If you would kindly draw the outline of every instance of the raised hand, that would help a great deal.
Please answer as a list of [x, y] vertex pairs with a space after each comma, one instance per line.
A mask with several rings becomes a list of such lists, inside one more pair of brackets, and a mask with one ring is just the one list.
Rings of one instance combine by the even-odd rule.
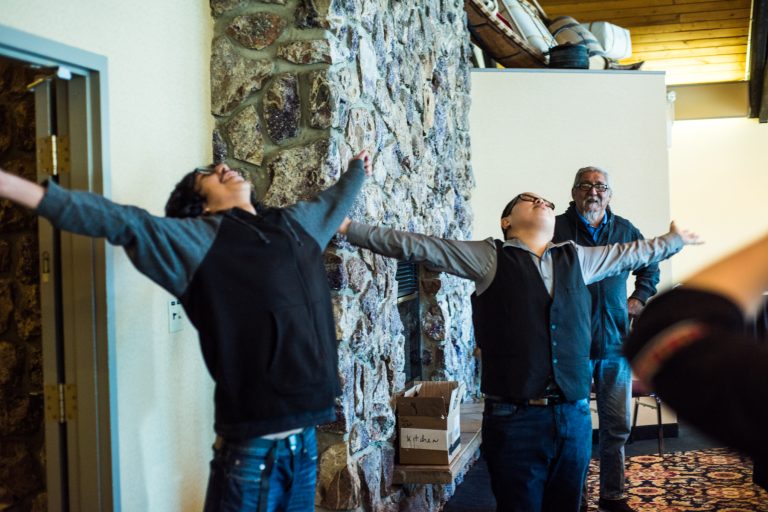
[[45, 193], [45, 189], [38, 184], [12, 174], [0, 168], [0, 198], [4, 199], [8, 199], [22, 206], [32, 209], [37, 208]]
[[370, 154], [368, 150], [364, 149], [357, 154], [352, 160], [363, 160], [364, 166], [366, 176], [372, 176], [372, 159]]
[[345, 217], [344, 219], [337, 230], [338, 233], [341, 234], [345, 235], [351, 222], [350, 218], [349, 217]]
[[670, 233], [674, 233], [681, 237], [684, 245], [699, 245], [705, 243], [699, 236], [699, 235], [689, 230], [679, 228], [673, 220], [670, 225]]

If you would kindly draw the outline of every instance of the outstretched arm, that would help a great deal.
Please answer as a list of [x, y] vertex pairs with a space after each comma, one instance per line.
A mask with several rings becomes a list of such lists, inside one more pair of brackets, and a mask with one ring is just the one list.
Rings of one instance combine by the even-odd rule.
[[496, 251], [492, 240], [474, 241], [464, 241], [450, 240], [386, 228], [370, 226], [346, 219], [339, 231], [347, 234], [348, 239], [352, 244], [365, 248], [382, 255], [425, 264], [432, 270], [444, 272], [476, 281], [478, 294], [482, 292], [495, 273], [496, 267]]
[[583, 277], [586, 283], [590, 284], [627, 270], [633, 270], [668, 258], [680, 251], [684, 245], [695, 245], [703, 243], [698, 235], [688, 230], [678, 228], [674, 222], [672, 222], [668, 233], [657, 238], [626, 243], [594, 247], [585, 247], [576, 245], [581, 264]]
[[86, 192], [67, 190], [50, 181], [47, 189], [32, 182], [0, 170], [0, 198], [10, 199], [20, 205], [33, 209], [58, 229], [86, 236], [106, 238], [111, 244], [122, 246], [137, 269], [172, 294], [179, 296], [184, 292], [195, 270], [207, 252], [215, 237], [217, 228], [217, 217], [202, 219], [172, 219], [156, 217], [141, 208], [117, 204], [99, 195]]
[[45, 189], [38, 184], [15, 175], [11, 174], [0, 168], [0, 198], [4, 199], [8, 199], [15, 203], [30, 209], [36, 209], [40, 203], [45, 193]]
[[347, 172], [342, 175], [338, 182], [308, 201], [302, 201], [286, 208], [286, 212], [302, 226], [317, 242], [322, 249], [326, 246], [353, 204], [364, 182], [365, 177], [371, 175], [372, 171], [371, 156], [367, 150], [363, 150], [350, 161]]

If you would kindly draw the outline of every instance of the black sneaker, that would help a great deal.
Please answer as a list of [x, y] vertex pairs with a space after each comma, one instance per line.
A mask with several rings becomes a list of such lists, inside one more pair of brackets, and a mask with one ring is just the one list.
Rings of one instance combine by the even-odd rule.
[[635, 512], [635, 510], [629, 506], [626, 499], [611, 500], [600, 498], [598, 502], [598, 512]]

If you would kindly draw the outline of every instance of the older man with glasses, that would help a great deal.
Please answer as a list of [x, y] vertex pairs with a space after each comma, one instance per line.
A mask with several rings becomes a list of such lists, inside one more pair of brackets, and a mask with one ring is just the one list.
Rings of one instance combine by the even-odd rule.
[[429, 268], [473, 280], [477, 288], [472, 297], [474, 330], [482, 361], [481, 390], [485, 396], [481, 451], [487, 462], [499, 512], [532, 511], [577, 512], [591, 452], [591, 424], [588, 400], [590, 389], [590, 299], [587, 284], [670, 257], [687, 244], [699, 243], [696, 235], [672, 225], [669, 233], [653, 240], [598, 247], [582, 247], [572, 242], [553, 244], [556, 205], [531, 192], [516, 195], [503, 210], [500, 223], [505, 240], [460, 241], [449, 240], [345, 221], [340, 229], [352, 243], [386, 256], [427, 264]]
[[[659, 270], [656, 262], [634, 270], [635, 280], [632, 295], [627, 299], [628, 270], [590, 284], [588, 288], [592, 299], [591, 371], [596, 393], [599, 424], [600, 489], [599, 510], [606, 512], [629, 512], [633, 510], [625, 500], [624, 447], [630, 432], [631, 370], [622, 353], [622, 341], [629, 331], [630, 320], [639, 315], [648, 299], [656, 293], [656, 286], [659, 281]], [[601, 168], [590, 166], [577, 170], [571, 192], [573, 200], [564, 214], [556, 216], [554, 241], [559, 242], [571, 240], [580, 245], [590, 247], [644, 239], [640, 231], [628, 220], [613, 213], [609, 205], [612, 195], [608, 173]], [[582, 510], [586, 510], [586, 500], [582, 500]]]

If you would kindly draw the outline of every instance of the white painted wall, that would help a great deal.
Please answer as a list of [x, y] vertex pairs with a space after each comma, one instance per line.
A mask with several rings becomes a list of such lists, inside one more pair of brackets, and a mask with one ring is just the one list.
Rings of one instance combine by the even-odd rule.
[[[663, 73], [629, 72], [587, 72], [556, 70], [473, 71], [470, 128], [472, 143], [472, 163], [477, 185], [472, 198], [475, 219], [474, 238], [500, 237], [499, 219], [502, 208], [517, 193], [528, 191], [539, 193], [556, 204], [558, 213], [563, 212], [570, 201], [570, 191], [575, 173], [581, 166], [594, 165], [606, 168], [611, 174], [613, 193], [611, 204], [616, 213], [628, 218], [648, 237], [667, 232], [670, 220], [667, 142], [667, 114], [666, 91]], [[662, 284], [669, 282], [668, 262], [662, 265]]]
[[[76, 0], [63, 2], [55, 0], [4, 0], [0, 13], [0, 24], [108, 57], [111, 197], [118, 202], [136, 204], [159, 215], [173, 185], [185, 171], [211, 160], [209, 67], [212, 26], [208, 1], [170, 0], [156, 1]], [[180, 334], [168, 334], [167, 303], [170, 296], [137, 272], [120, 249], [115, 249], [115, 309], [121, 483], [122, 511], [201, 510], [213, 437], [212, 383], [204, 367], [195, 331], [188, 323]]]
[[[614, 193], [611, 204], [616, 213], [628, 218], [647, 236], [666, 233], [670, 220], [666, 87], [663, 73], [629, 72], [589, 72], [554, 70], [473, 71], [470, 128], [472, 143], [472, 163], [477, 184], [471, 201], [475, 216], [474, 238], [500, 237], [499, 219], [502, 208], [516, 194], [525, 191], [535, 192], [553, 201], [559, 214], [568, 206], [574, 174], [579, 168], [589, 165], [602, 166], [610, 172]], [[638, 425], [656, 424], [655, 412], [641, 406]], [[669, 261], [661, 264], [661, 289], [671, 284]], [[663, 418], [664, 423], [674, 423], [677, 419], [672, 411], [664, 409]], [[593, 414], [593, 424], [597, 426], [597, 417]]]
[[670, 156], [670, 179], [671, 209], [673, 216], [700, 232], [706, 242], [704, 246], [683, 253], [672, 260], [673, 279], [680, 282], [698, 269], [768, 231], [768, 125], [758, 123], [755, 119], [736, 118], [701, 120], [677, 121], [673, 123]]

